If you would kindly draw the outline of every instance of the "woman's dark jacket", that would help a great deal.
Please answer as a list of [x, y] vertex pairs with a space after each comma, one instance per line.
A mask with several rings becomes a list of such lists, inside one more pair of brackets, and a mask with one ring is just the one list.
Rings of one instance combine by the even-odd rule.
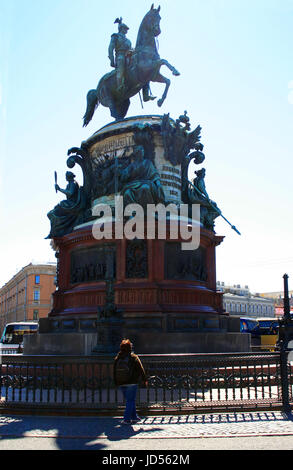
[[[133, 353], [125, 353], [119, 352], [114, 361], [114, 382], [116, 386], [124, 385], [129, 384], [138, 384], [141, 379], [144, 384], [146, 381], [146, 374], [142, 364], [138, 356]], [[116, 368], [117, 362], [119, 358], [127, 358], [125, 357], [130, 356], [130, 366], [131, 374], [128, 381], [124, 383], [117, 383]]]

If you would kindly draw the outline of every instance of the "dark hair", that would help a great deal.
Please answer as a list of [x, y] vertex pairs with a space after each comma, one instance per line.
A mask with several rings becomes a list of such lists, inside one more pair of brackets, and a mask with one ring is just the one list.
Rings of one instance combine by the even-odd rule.
[[130, 353], [132, 349], [132, 344], [129, 339], [123, 339], [120, 345], [120, 352], [123, 353]]

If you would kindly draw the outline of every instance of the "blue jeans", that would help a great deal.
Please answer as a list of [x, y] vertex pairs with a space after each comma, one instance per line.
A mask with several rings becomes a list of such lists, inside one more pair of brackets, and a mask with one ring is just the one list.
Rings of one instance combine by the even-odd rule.
[[124, 420], [127, 421], [135, 420], [138, 418], [136, 412], [136, 395], [138, 386], [135, 384], [131, 384], [133, 385], [126, 385], [120, 386], [120, 388], [126, 401], [126, 405], [124, 415]]

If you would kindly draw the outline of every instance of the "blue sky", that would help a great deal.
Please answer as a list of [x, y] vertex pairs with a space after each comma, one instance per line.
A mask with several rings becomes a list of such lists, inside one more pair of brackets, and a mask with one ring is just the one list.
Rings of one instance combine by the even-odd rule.
[[[181, 77], [173, 77], [165, 67], [160, 71], [172, 80], [168, 96], [162, 108], [158, 108], [155, 102], [145, 104], [142, 110], [138, 96], [133, 98], [128, 115], [169, 113], [175, 119], [187, 109], [193, 128], [202, 125], [202, 141], [204, 145], [207, 191], [225, 215], [241, 232], [241, 238], [221, 219], [217, 219], [216, 232], [226, 238], [217, 251], [217, 280], [248, 285], [255, 292], [282, 290], [285, 271], [293, 278], [292, 219], [293, 94], [292, 28], [293, 0], [200, 0], [187, 0], [183, 3], [173, 0], [161, 0], [161, 25], [162, 32], [159, 38], [159, 53], [181, 72]], [[107, 53], [110, 36], [118, 27], [112, 23], [120, 15], [130, 28], [128, 35], [134, 46], [140, 22], [153, 1], [47, 0], [0, 0], [0, 173], [1, 247], [0, 286], [22, 267], [32, 261], [54, 261], [54, 253], [45, 237], [49, 232], [49, 221], [46, 215], [61, 199], [54, 189], [54, 169], [58, 174], [58, 181], [61, 187], [65, 186], [66, 154], [70, 147], [77, 146], [97, 130], [112, 120], [107, 109], [100, 106], [88, 128], [82, 128], [86, 94], [110, 68]], [[153, 84], [152, 91], [157, 97], [163, 93], [163, 86]], [[81, 173], [76, 169], [77, 178], [81, 182]]]

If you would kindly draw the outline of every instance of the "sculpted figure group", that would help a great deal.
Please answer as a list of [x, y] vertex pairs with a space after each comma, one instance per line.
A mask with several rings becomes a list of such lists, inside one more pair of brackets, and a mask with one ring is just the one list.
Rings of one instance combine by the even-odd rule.
[[[123, 197], [124, 205], [133, 204], [138, 204], [145, 208], [149, 204], [165, 203], [165, 197], [159, 173], [152, 161], [145, 157], [144, 147], [138, 144], [127, 158], [121, 158], [122, 162], [117, 164], [114, 159], [107, 158], [105, 162], [99, 170], [99, 177], [96, 181], [96, 191], [101, 191], [100, 195], [120, 193]], [[58, 237], [70, 232], [75, 226], [84, 221], [84, 216], [86, 207], [83, 187], [80, 188], [78, 184], [74, 179], [75, 175], [71, 172], [66, 172], [66, 178], [68, 182], [66, 189], [61, 189], [57, 183], [54, 188], [66, 195], [66, 200], [62, 201], [52, 210], [48, 213], [48, 217], [51, 223], [51, 231], [47, 238]], [[114, 187], [117, 181], [117, 188]]]
[[[133, 203], [139, 204], [144, 208], [149, 204], [167, 203], [159, 173], [155, 165], [152, 129], [142, 129], [138, 126], [134, 131], [139, 143], [134, 139], [136, 143], [131, 154], [127, 155], [128, 148], [121, 157], [105, 155], [103, 163], [98, 163], [94, 168], [85, 148], [73, 148], [68, 152], [77, 154], [68, 158], [67, 165], [71, 168], [77, 163], [81, 166], [85, 182], [83, 187], [79, 187], [72, 172], [66, 172], [67, 187], [61, 190], [56, 180], [55, 189], [65, 195], [66, 199], [57, 204], [48, 214], [51, 225], [50, 233], [47, 238], [60, 237], [72, 231], [74, 227], [90, 219], [91, 201], [100, 197], [120, 193], [126, 205]], [[112, 116], [117, 120], [124, 119], [129, 108], [130, 98], [142, 90], [143, 100], [147, 101], [155, 99], [150, 92], [150, 82], [165, 83], [165, 90], [157, 105], [162, 105], [166, 97], [170, 83], [169, 79], [160, 74], [160, 69], [163, 64], [175, 75], [179, 75], [178, 71], [164, 59], [160, 58], [157, 48], [156, 38], [160, 35], [160, 7], [155, 8], [153, 4], [142, 20], [134, 49], [127, 35], [129, 28], [119, 17], [115, 21], [119, 32], [112, 34], [108, 50], [108, 56], [113, 70], [102, 77], [97, 88], [88, 92], [86, 112], [84, 116], [84, 127], [89, 123], [99, 103], [109, 108]], [[182, 178], [181, 187], [182, 202], [189, 205], [201, 204], [201, 225], [213, 231], [215, 217], [223, 216], [219, 208], [208, 196], [204, 182], [205, 174], [204, 168], [195, 172], [196, 176], [192, 184], [187, 177], [191, 161], [195, 166], [204, 162], [203, 146], [200, 142], [200, 125], [192, 132], [186, 110], [175, 122], [166, 113], [162, 118], [160, 133], [163, 141], [165, 158], [174, 166], [180, 165]]]

